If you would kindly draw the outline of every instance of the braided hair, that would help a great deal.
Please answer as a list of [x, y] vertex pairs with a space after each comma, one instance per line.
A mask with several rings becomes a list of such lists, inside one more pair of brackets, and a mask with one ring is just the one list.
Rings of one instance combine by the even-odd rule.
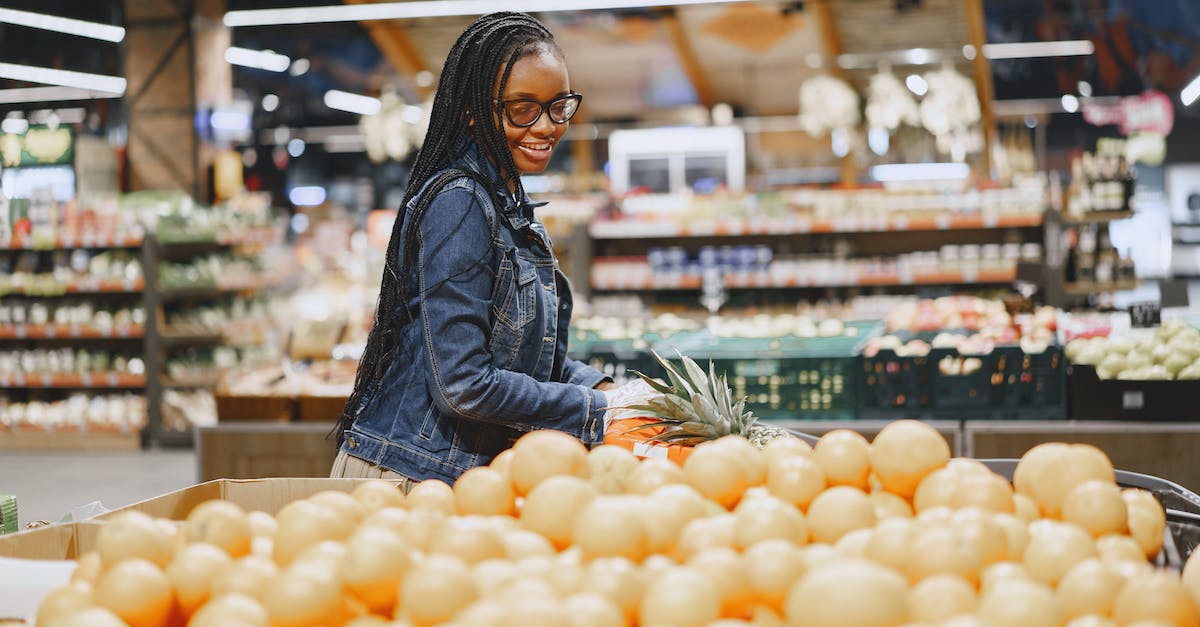
[[[548, 51], [562, 58], [562, 53], [549, 30], [536, 19], [523, 13], [499, 12], [481, 16], [460, 35], [446, 57], [432, 107], [429, 128], [416, 158], [388, 245], [376, 314], [358, 370], [353, 390], [335, 429], [339, 445], [369, 387], [383, 376], [398, 347], [397, 303], [407, 303], [409, 277], [418, 253], [418, 225], [438, 191], [454, 178], [469, 176], [485, 186], [490, 195], [511, 189], [518, 200], [525, 194], [505, 136], [498, 99], [503, 94], [513, 66], [520, 58]], [[459, 158], [472, 140], [497, 167], [503, 181], [486, 181], [480, 172], [444, 171]], [[404, 306], [403, 313], [410, 322], [412, 313]], [[405, 208], [420, 194], [411, 211]]]

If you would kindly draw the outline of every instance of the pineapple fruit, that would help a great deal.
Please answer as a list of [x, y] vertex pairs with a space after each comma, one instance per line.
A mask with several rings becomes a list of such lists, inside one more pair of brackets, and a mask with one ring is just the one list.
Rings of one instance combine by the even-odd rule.
[[794, 437], [784, 429], [768, 426], [758, 422], [753, 413], [745, 409], [746, 398], [733, 402], [733, 393], [724, 375], [718, 376], [711, 360], [707, 374], [692, 358], [680, 355], [681, 367], [676, 367], [652, 350], [656, 362], [666, 371], [670, 386], [639, 372], [634, 373], [662, 395], [645, 403], [624, 407], [656, 420], [631, 429], [631, 431], [662, 426], [664, 431], [649, 439], [663, 443], [693, 446], [728, 435], [740, 435], [759, 448], [778, 437]]

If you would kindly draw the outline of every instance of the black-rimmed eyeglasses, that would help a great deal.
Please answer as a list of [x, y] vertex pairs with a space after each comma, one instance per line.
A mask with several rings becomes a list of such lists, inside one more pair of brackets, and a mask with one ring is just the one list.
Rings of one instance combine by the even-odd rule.
[[554, 99], [548, 102], [541, 102], [531, 99], [517, 99], [502, 101], [497, 101], [509, 123], [516, 127], [528, 127], [534, 125], [541, 117], [543, 112], [547, 112], [552, 122], [559, 124], [565, 124], [575, 115], [583, 98], [582, 94], [572, 93]]

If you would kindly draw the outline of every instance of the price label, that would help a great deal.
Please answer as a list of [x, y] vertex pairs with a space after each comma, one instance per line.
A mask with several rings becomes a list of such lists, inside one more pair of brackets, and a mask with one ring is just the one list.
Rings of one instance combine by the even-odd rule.
[[47, 373], [40, 374], [40, 380], [41, 386], [47, 388], [54, 387], [54, 383], [53, 379], [51, 375]]
[[983, 226], [986, 228], [993, 228], [997, 227], [999, 223], [999, 219], [997, 215], [991, 212], [983, 213]]
[[1131, 324], [1134, 328], [1146, 328], [1159, 326], [1161, 323], [1161, 306], [1159, 303], [1147, 302], [1130, 304], [1129, 309]]
[[22, 324], [15, 325], [14, 334], [16, 338], [23, 339], [27, 337], [27, 330], [26, 325]]
[[633, 451], [634, 455], [639, 457], [664, 460], [668, 459], [668, 448], [660, 445], [639, 442], [634, 444]]
[[974, 269], [963, 270], [962, 275], [963, 281], [966, 283], [974, 283], [978, 281], [979, 277], [978, 271]]
[[939, 230], [945, 230], [950, 228], [952, 222], [950, 216], [946, 215], [939, 215], [935, 221], [936, 225]]
[[1140, 410], [1144, 408], [1145, 404], [1144, 393], [1139, 390], [1129, 390], [1122, 393], [1122, 408], [1126, 410]]
[[92, 374], [86, 372], [79, 375], [81, 385], [85, 387], [92, 387], [93, 383]]
[[70, 336], [76, 338], [80, 337], [83, 334], [79, 325], [72, 323], [69, 328], [69, 332]]
[[118, 337], [127, 338], [130, 334], [130, 330], [128, 325], [124, 324], [117, 326], [115, 332]]
[[113, 372], [109, 372], [106, 376], [106, 382], [108, 386], [112, 387], [116, 387], [119, 383], [119, 379], [117, 373]]
[[907, 231], [909, 228], [909, 220], [905, 217], [897, 217], [892, 220], [892, 229], [899, 231]]

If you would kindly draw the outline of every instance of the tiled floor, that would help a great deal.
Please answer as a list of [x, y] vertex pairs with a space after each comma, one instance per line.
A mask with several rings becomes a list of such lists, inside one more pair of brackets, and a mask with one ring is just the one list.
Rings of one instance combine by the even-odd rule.
[[98, 501], [106, 508], [112, 509], [197, 483], [197, 465], [194, 450], [147, 450], [129, 453], [0, 452], [0, 494], [16, 494], [18, 502], [18, 517], [22, 527], [30, 520], [57, 521], [77, 507]]

